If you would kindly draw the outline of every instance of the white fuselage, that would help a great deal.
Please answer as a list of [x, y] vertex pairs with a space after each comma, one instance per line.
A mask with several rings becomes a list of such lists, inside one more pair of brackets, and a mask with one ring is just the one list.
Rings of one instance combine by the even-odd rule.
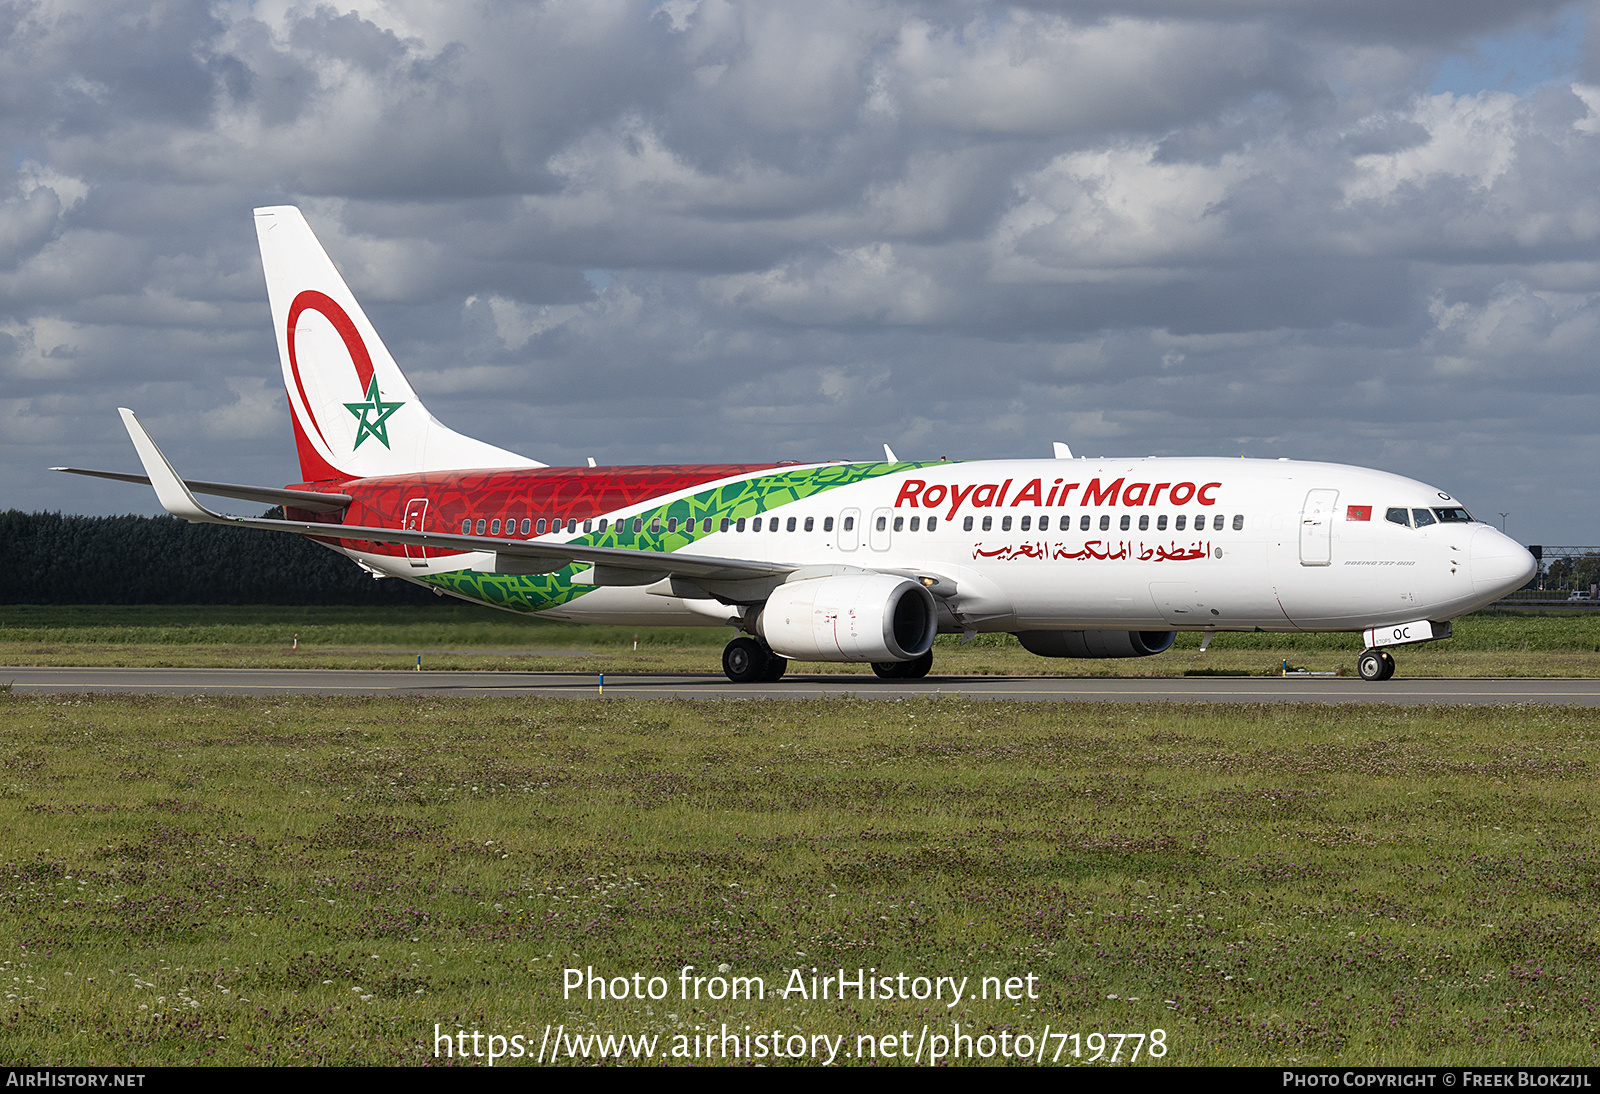
[[[1493, 601], [1530, 580], [1536, 566], [1526, 550], [1486, 524], [1466, 519], [1454, 498], [1424, 483], [1379, 471], [1334, 464], [1211, 458], [1143, 458], [973, 462], [928, 466], [839, 487], [768, 509], [759, 524], [751, 518], [696, 540], [693, 553], [816, 567], [841, 567], [939, 579], [941, 630], [1010, 631], [1079, 629], [1349, 631], [1420, 619], [1449, 620]], [[650, 625], [722, 622], [712, 604], [679, 599], [637, 586], [601, 587], [542, 614], [566, 620]], [[490, 568], [492, 555], [440, 558], [429, 569]], [[1394, 510], [1459, 513], [1453, 523], [1387, 519]], [[416, 576], [393, 559], [362, 555], [362, 561], [398, 576]], [[613, 520], [654, 509], [666, 499], [654, 498], [645, 506], [610, 514]]]

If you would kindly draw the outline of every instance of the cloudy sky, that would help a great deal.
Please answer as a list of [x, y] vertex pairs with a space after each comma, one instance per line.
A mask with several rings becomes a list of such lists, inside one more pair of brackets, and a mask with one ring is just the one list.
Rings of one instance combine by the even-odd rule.
[[1599, 544], [1594, 477], [1600, 462], [1600, 5], [1541, 0], [1064, 0], [1017, 4], [801, 0], [552, 0], [546, 3], [336, 3], [20, 0], [0, 4], [0, 121], [10, 150], [0, 207], [0, 507], [90, 513], [159, 511], [148, 492], [43, 472], [51, 464], [136, 469], [114, 407], [133, 406], [186, 475], [275, 485], [298, 479], [250, 211], [256, 205], [299, 204], [434, 414], [455, 428], [550, 463], [875, 458], [887, 440], [903, 458], [1047, 456], [1056, 439], [1082, 454], [1287, 456], [1379, 466], [1439, 485], [1525, 542]]

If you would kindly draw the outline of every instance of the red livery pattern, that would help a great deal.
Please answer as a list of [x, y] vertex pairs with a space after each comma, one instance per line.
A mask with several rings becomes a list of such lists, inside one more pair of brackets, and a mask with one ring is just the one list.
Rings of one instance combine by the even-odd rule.
[[[587, 520], [722, 480], [772, 471], [792, 463], [604, 468], [553, 467], [532, 469], [453, 471], [354, 480], [341, 488], [355, 499], [342, 521], [337, 514], [318, 514], [290, 509], [290, 519], [384, 527], [404, 526], [408, 505], [420, 498], [428, 502], [420, 531], [457, 532], [465, 520]], [[345, 541], [347, 547], [369, 553], [402, 556], [408, 551], [400, 545]], [[411, 548], [411, 557], [435, 558], [460, 553], [433, 548]], [[297, 489], [317, 489], [321, 484], [300, 484]]]

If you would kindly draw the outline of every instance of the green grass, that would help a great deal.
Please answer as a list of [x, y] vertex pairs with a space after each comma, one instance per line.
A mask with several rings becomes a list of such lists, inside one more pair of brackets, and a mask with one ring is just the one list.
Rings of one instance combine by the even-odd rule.
[[[539, 1038], [545, 1027], [672, 1037], [728, 1027], [845, 1036], [962, 1029], [991, 1034], [1165, 1031], [1168, 1064], [1595, 1064], [1600, 1001], [1600, 827], [1595, 814], [1600, 711], [1572, 708], [1049, 705], [933, 700], [865, 703], [82, 698], [9, 695], [0, 707], [0, 1058], [26, 1065], [433, 1063], [435, 1027]], [[1037, 979], [1038, 999], [926, 1002], [775, 999], [770, 990], [809, 969]], [[563, 999], [562, 969], [591, 967], [608, 975], [661, 975], [673, 990], [667, 1001]], [[680, 1000], [679, 969], [766, 978], [766, 1000]]]
[[[423, 608], [267, 607], [0, 607], [0, 664], [266, 668], [270, 667], [411, 668], [420, 652], [426, 668], [607, 672], [719, 672], [721, 648], [732, 633], [726, 628], [639, 628], [582, 626], [525, 619], [492, 609], [444, 601]], [[968, 646], [952, 635], [938, 638], [934, 673], [941, 675], [1179, 676], [1190, 674], [1264, 675], [1276, 673], [1284, 660], [1319, 671], [1353, 672], [1361, 643], [1358, 635], [1222, 634], [1203, 655], [1196, 634], [1181, 634], [1173, 650], [1157, 657], [1123, 660], [1054, 660], [1030, 655], [1008, 634], [983, 635]], [[1489, 611], [1460, 619], [1450, 640], [1395, 649], [1402, 677], [1600, 677], [1600, 613], [1561, 611]], [[794, 664], [793, 673], [866, 673], [867, 665]]]

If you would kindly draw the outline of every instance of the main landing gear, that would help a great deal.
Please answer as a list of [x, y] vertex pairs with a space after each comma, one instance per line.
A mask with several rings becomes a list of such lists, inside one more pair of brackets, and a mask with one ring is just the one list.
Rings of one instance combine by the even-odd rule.
[[1358, 673], [1364, 681], [1382, 681], [1391, 678], [1395, 671], [1395, 661], [1387, 651], [1375, 648], [1369, 648], [1360, 655], [1357, 666]]
[[723, 656], [724, 673], [734, 683], [778, 682], [787, 671], [787, 659], [775, 653], [762, 642], [747, 636], [741, 636], [731, 641], [725, 648]]
[[873, 672], [881, 679], [919, 679], [925, 677], [931, 669], [933, 661], [933, 654], [931, 648], [918, 658], [904, 662], [894, 662], [872, 663]]

